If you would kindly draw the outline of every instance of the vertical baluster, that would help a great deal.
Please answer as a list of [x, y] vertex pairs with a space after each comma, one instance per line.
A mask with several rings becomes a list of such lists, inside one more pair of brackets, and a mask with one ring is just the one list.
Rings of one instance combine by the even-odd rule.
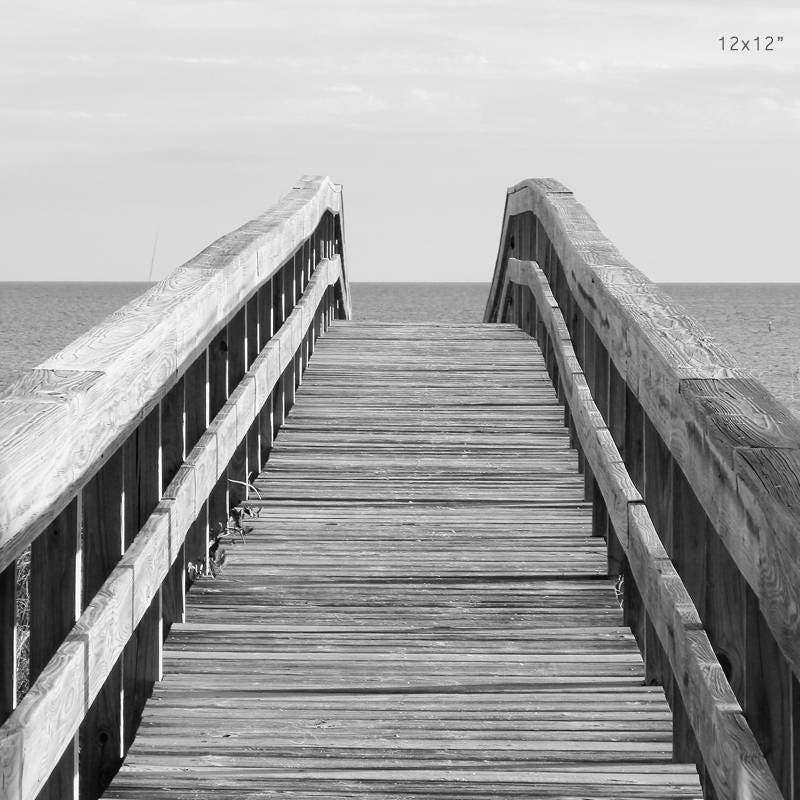
[[304, 268], [307, 256], [307, 249], [308, 243], [305, 241], [294, 255], [293, 262], [293, 271], [292, 278], [293, 286], [291, 307], [294, 308], [297, 304], [302, 293], [302, 284]]
[[261, 352], [273, 334], [272, 324], [273, 324], [272, 302], [273, 298], [273, 281], [269, 280], [258, 290], [258, 315], [259, 319], [258, 332], [258, 352]]
[[[163, 399], [161, 405], [161, 496], [178, 473], [185, 457], [184, 426], [184, 415], [186, 402], [185, 391], [185, 380], [182, 376]], [[183, 622], [185, 611], [185, 542], [180, 548], [177, 558], [171, 567], [162, 585], [162, 610], [163, 634], [165, 638], [174, 622]]]
[[[76, 497], [34, 541], [31, 548], [30, 603], [30, 681], [32, 685], [68, 634], [75, 622], [77, 606], [80, 600], [80, 588], [77, 583], [77, 561], [80, 549], [79, 501]], [[40, 800], [68, 800], [75, 797], [76, 779], [78, 771], [78, 743], [76, 737], [67, 747], [55, 768], [39, 793]]]
[[300, 368], [300, 374], [298, 383], [302, 383], [302, 375], [307, 367], [308, 364], [310, 347], [309, 342], [309, 335], [307, 331], [303, 336], [300, 351], [300, 360], [299, 364]]
[[260, 335], [259, 331], [260, 323], [260, 304], [261, 292], [259, 291], [250, 298], [246, 305], [245, 311], [246, 327], [246, 341], [245, 364], [245, 371], [249, 369], [257, 357], [260, 349], [259, 344]]
[[[258, 476], [261, 470], [261, 456], [260, 435], [261, 431], [260, 414], [250, 427], [246, 437], [246, 455], [245, 478], [248, 482]], [[249, 499], [249, 489], [245, 489], [244, 498]]]
[[[738, 666], [735, 659], [744, 658], [745, 685], [743, 705], [748, 721], [762, 748], [766, 759], [785, 797], [796, 797], [800, 788], [793, 785], [798, 743], [794, 738], [795, 727], [798, 722], [795, 701], [797, 697], [797, 682], [760, 610], [757, 597], [738, 572], [739, 586], [722, 586], [717, 591], [722, 593], [721, 606], [735, 588], [743, 587], [745, 611], [744, 642], [738, 643], [735, 638], [739, 633], [735, 626], [736, 620], [727, 621], [724, 631], [719, 631], [715, 625], [713, 642], [715, 650], [723, 632], [728, 664], [722, 663], [732, 672], [731, 685], [736, 689]], [[730, 581], [735, 580], [730, 568], [736, 569], [731, 558], [722, 563]], [[731, 605], [728, 614], [732, 614], [736, 606]], [[726, 578], [719, 568], [719, 578]]]
[[[668, 555], [672, 553], [671, 532], [671, 502], [672, 498], [670, 454], [646, 414], [643, 418], [644, 430], [644, 458], [643, 495], [654, 526], [665, 547]], [[661, 684], [668, 699], [672, 705], [674, 687], [670, 667], [665, 653], [652, 624], [648, 617], [645, 628], [646, 645], [645, 652], [646, 671], [648, 682]]]
[[[204, 350], [195, 360], [185, 374], [185, 447], [187, 456], [198, 443], [208, 424], [208, 403], [209, 387], [208, 364], [208, 350]], [[208, 549], [208, 527], [207, 508], [204, 504], [187, 534], [184, 547], [184, 558], [187, 563], [191, 562], [196, 567], [206, 561]]]
[[276, 386], [268, 396], [264, 406], [261, 411], [259, 420], [260, 430], [259, 440], [260, 452], [260, 470], [262, 472], [267, 461], [274, 442], [274, 421], [275, 397], [278, 391]]
[[247, 435], [245, 439], [238, 444], [235, 449], [227, 468], [228, 488], [228, 509], [232, 509], [239, 506], [246, 496], [246, 487], [243, 485], [247, 478], [247, 458], [248, 446]]
[[[245, 373], [246, 351], [246, 307], [243, 307], [231, 320], [228, 325], [228, 393], [232, 393], [240, 383]], [[245, 496], [245, 488], [242, 484], [246, 478], [246, 439], [238, 443], [227, 469], [228, 487], [228, 497], [225, 512], [225, 520], [230, 509], [239, 505]]]
[[315, 340], [317, 340], [321, 337], [323, 330], [323, 318], [324, 312], [321, 304], [316, 310], [314, 317], [314, 322]]
[[246, 371], [246, 307], [242, 307], [232, 318], [228, 323], [227, 342], [228, 377], [227, 386], [227, 396], [229, 397], [239, 384]]
[[[282, 381], [284, 408], [281, 420], [281, 425], [294, 403], [295, 387], [295, 354], [291, 355], [283, 374]], [[284, 280], [283, 284], [284, 296], [284, 307], [290, 315], [288, 309], [293, 309], [295, 294], [295, 272], [298, 257], [296, 253], [294, 258], [287, 263], [284, 269]]]
[[[584, 358], [583, 369], [586, 381], [594, 397], [594, 390], [596, 369], [595, 360], [597, 352], [595, 345], [595, 332], [588, 319], [584, 317], [583, 324]], [[596, 491], [596, 485], [592, 470], [587, 461], [584, 460], [584, 493], [586, 501], [593, 501]], [[597, 534], [594, 529], [592, 533]]]
[[16, 706], [16, 692], [17, 688], [16, 669], [17, 652], [16, 639], [17, 634], [16, 623], [16, 562], [11, 562], [0, 574], [0, 726], [6, 720]]
[[626, 385], [624, 380], [610, 358], [608, 368], [609, 372], [608, 391], [608, 426], [614, 441], [620, 453], [624, 458], [625, 448]]
[[273, 335], [278, 331], [281, 326], [283, 319], [282, 311], [283, 305], [283, 298], [284, 294], [282, 286], [283, 280], [283, 270], [279, 269], [273, 277], [272, 282], [272, 307], [271, 305], [273, 319], [272, 326]]
[[[126, 548], [131, 543], [157, 505], [160, 492], [159, 458], [160, 432], [160, 410], [157, 406], [146, 417], [129, 440], [122, 458], [129, 463], [123, 465], [126, 497], [130, 497], [130, 503], [126, 502], [124, 527]], [[144, 704], [151, 694], [153, 685], [159, 676], [161, 664], [161, 591], [153, 599], [126, 647], [123, 655], [124, 697], [124, 748], [127, 753], [140, 722]]]
[[[272, 406], [273, 440], [283, 423], [285, 410], [284, 385], [283, 375], [282, 374], [276, 383], [271, 396], [272, 400]], [[274, 314], [276, 321], [275, 334], [280, 327], [281, 313], [285, 297], [284, 282], [285, 271], [282, 269], [276, 274], [279, 280], [275, 281], [273, 302]]]
[[[311, 242], [307, 239], [298, 251], [295, 267], [295, 307], [299, 302], [304, 289], [305, 276], [310, 258], [311, 246]], [[298, 388], [302, 380], [303, 362], [303, 341], [301, 337], [298, 349], [294, 354], [293, 365], [294, 389]]]
[[[209, 416], [212, 421], [228, 398], [228, 325], [217, 334], [208, 349], [209, 394], [210, 400]], [[227, 523], [228, 511], [227, 475], [223, 472], [211, 492], [207, 501], [208, 529], [208, 537], [210, 545], [220, 532], [220, 525], [223, 529]], [[207, 562], [207, 575], [211, 567], [210, 562]]]
[[[259, 410], [258, 423], [258, 442], [259, 446], [258, 461], [259, 465], [258, 472], [263, 471], [273, 444], [273, 413], [274, 409], [273, 400], [274, 389], [267, 397], [263, 408]], [[262, 321], [260, 328], [260, 351], [264, 348], [275, 333], [272, 327], [274, 319], [273, 306], [275, 299], [273, 284], [275, 279], [271, 279], [260, 290], [261, 301], [260, 310]], [[252, 467], [247, 468], [253, 471]]]
[[[209, 542], [212, 549], [214, 541], [225, 529], [227, 525], [229, 509], [228, 491], [229, 487], [227, 471], [223, 471], [222, 475], [217, 481], [210, 494], [207, 502], [208, 516]], [[210, 556], [207, 563], [207, 574], [211, 574], [213, 570]]]
[[[84, 608], [93, 598], [116, 566], [124, 550], [123, 512], [124, 492], [123, 448], [119, 448], [83, 489], [83, 560]], [[113, 667], [88, 712], [80, 729], [80, 773], [81, 797], [94, 799], [101, 795], [122, 763], [122, 658]]]
[[[671, 483], [673, 496], [672, 501], [673, 516], [672, 525], [672, 560], [702, 620], [706, 620], [706, 581], [707, 543], [709, 535], [715, 535], [699, 501], [673, 458], [671, 465], [672, 473]], [[675, 692], [677, 702], [673, 707], [673, 759], [680, 763], [694, 762], [697, 766], [702, 785], [710, 787], [710, 782], [687, 714], [679, 692]], [[705, 791], [705, 797], [714, 796]]]
[[[637, 398], [626, 385], [625, 451], [624, 455], [626, 467], [634, 484], [639, 491], [643, 492], [644, 466], [644, 445], [643, 441], [644, 429], [643, 412]], [[645, 614], [641, 597], [631, 571], [626, 565], [623, 575], [624, 579], [624, 613], [625, 621], [631, 628], [641, 651], [645, 654], [645, 636], [644, 632]]]
[[228, 359], [227, 328], [222, 328], [208, 346], [209, 420], [213, 420], [228, 398]]
[[595, 350], [593, 362], [594, 376], [594, 382], [592, 386], [592, 393], [599, 411], [607, 424], [609, 419], [608, 408], [609, 374], [609, 357], [600, 337], [596, 332], [593, 338], [593, 342]]

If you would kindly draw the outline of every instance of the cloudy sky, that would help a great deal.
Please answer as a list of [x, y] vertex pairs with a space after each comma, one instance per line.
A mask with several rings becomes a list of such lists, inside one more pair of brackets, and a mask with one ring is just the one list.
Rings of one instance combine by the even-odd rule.
[[[5, 15], [0, 30], [0, 224], [3, 241], [0, 280], [147, 280], [156, 234], [155, 278], [160, 278], [218, 236], [267, 208], [302, 173], [325, 173], [344, 184], [351, 274], [354, 280], [490, 280], [506, 187], [525, 177], [552, 176], [568, 184], [625, 254], [655, 280], [799, 280], [795, 245], [800, 177], [800, 10], [796, 0], [772, 0], [768, 3], [560, 0], [359, 0], [271, 2], [267, 0], [27, 0]], [[784, 36], [771, 52], [721, 52], [718, 36]]]

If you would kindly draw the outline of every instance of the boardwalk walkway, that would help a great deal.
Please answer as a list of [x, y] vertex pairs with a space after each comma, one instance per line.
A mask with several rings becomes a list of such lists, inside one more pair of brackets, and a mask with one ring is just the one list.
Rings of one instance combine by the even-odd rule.
[[671, 721], [660, 687], [644, 687], [641, 658], [605, 574], [605, 546], [591, 535], [591, 510], [583, 501], [583, 481], [537, 346], [516, 328], [505, 325], [385, 325], [337, 322], [318, 346], [259, 485], [266, 502], [246, 543], [232, 546], [222, 576], [196, 584], [188, 597], [188, 622], [174, 627], [165, 649], [165, 676], [148, 704], [136, 741], [106, 798], [404, 798], [440, 797], [677, 798], [701, 796], [695, 767], [671, 764]]

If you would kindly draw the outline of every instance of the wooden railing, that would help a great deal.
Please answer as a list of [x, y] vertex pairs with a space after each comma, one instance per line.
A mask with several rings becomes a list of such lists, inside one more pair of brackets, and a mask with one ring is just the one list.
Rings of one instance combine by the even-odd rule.
[[[0, 798], [96, 798], [102, 793], [134, 738], [145, 702], [161, 672], [161, 645], [171, 624], [183, 618], [187, 575], [209, 572], [218, 535], [237, 522], [246, 501], [248, 475], [261, 471], [316, 343], [334, 317], [349, 317], [349, 295], [344, 263], [343, 215], [340, 188], [324, 178], [304, 178], [270, 211], [216, 242], [160, 283], [27, 375], [0, 396], [0, 723]], [[28, 659], [22, 658], [20, 626], [29, 617]], [[22, 564], [30, 573], [26, 589], [18, 574]]]
[[498, 256], [485, 321], [512, 321], [538, 339], [582, 461], [587, 499], [593, 502], [595, 534], [607, 540], [610, 574], [622, 577], [624, 614], [644, 655], [648, 682], [662, 684], [674, 715], [675, 760], [698, 763], [707, 797], [800, 797], [800, 712], [797, 680], [800, 660], [800, 424], [678, 306], [620, 255], [569, 191], [553, 180], [529, 180], [509, 189]]

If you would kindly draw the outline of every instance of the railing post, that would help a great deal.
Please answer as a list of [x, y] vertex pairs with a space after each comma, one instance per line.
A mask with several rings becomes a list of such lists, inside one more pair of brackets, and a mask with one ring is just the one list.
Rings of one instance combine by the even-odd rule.
[[257, 357], [260, 349], [259, 345], [261, 320], [260, 317], [260, 308], [261, 292], [257, 291], [250, 299], [245, 306], [246, 336], [245, 370], [249, 369]]
[[[152, 691], [152, 686], [159, 677], [161, 662], [161, 592], [158, 591], [125, 648], [123, 669], [124, 683], [124, 748], [126, 753], [135, 737], [145, 703]], [[124, 526], [127, 549], [158, 503], [160, 493], [159, 472], [160, 410], [157, 406], [148, 414], [128, 441], [124, 467], [125, 495], [131, 499], [127, 506]]]
[[[69, 504], [33, 543], [31, 548], [30, 599], [30, 684], [32, 685], [68, 634], [77, 618], [77, 607], [80, 600], [80, 588], [77, 584], [77, 562], [80, 548], [79, 501], [76, 497]], [[38, 795], [39, 800], [68, 800], [75, 797], [76, 779], [78, 772], [78, 745], [76, 737], [68, 746]]]
[[[213, 420], [222, 408], [227, 399], [229, 391], [228, 374], [228, 326], [225, 326], [212, 341], [208, 349], [209, 397], [209, 421]], [[228, 511], [228, 494], [227, 475], [223, 473], [210, 493], [207, 504], [208, 530], [209, 543], [219, 534], [219, 525], [226, 526]], [[211, 565], [207, 556], [206, 561], [206, 574], [210, 574]]]
[[12, 563], [0, 572], [0, 725], [4, 722], [16, 706], [16, 665], [17, 655], [16, 634], [16, 561]]
[[[124, 550], [123, 512], [124, 492], [123, 448], [119, 448], [83, 489], [83, 559], [84, 607], [97, 592], [116, 565]], [[80, 729], [80, 785], [82, 798], [97, 798], [103, 793], [122, 762], [122, 660], [118, 659], [89, 710]]]
[[[638, 400], [626, 385], [626, 406], [627, 412], [625, 420], [625, 448], [624, 459], [627, 470], [638, 492], [643, 492], [644, 463], [643, 425], [643, 412]], [[627, 563], [623, 572], [624, 584], [624, 601], [623, 608], [625, 622], [632, 630], [641, 651], [645, 654], [645, 615], [642, 599], [635, 581]]]
[[[232, 319], [228, 326], [228, 392], [229, 396], [240, 383], [246, 371], [247, 346], [246, 335], [247, 326], [246, 321], [246, 305]], [[226, 524], [230, 509], [238, 506], [245, 497], [246, 489], [242, 484], [246, 479], [246, 440], [242, 440], [236, 448], [227, 469], [228, 487], [228, 497], [225, 518]]]
[[[285, 418], [294, 404], [295, 390], [295, 355], [293, 354], [286, 367], [281, 381], [284, 407], [280, 422], [281, 426]], [[283, 304], [287, 318], [294, 307], [296, 267], [298, 257], [296, 253], [293, 258], [287, 262], [284, 268], [283, 285]]]
[[209, 344], [208, 351], [209, 419], [209, 421], [214, 419], [228, 398], [228, 358], [227, 327], [223, 327]]
[[[167, 488], [178, 472], [185, 458], [185, 437], [184, 418], [186, 402], [184, 377], [181, 377], [161, 402], [161, 480], [160, 495], [163, 496]], [[185, 613], [185, 542], [180, 548], [177, 558], [171, 567], [162, 585], [162, 615], [163, 633], [164, 639], [173, 623], [183, 621]]]
[[[187, 456], [197, 444], [208, 426], [209, 396], [208, 349], [204, 349], [188, 369], [184, 376], [185, 388], [185, 447]], [[208, 523], [207, 504], [204, 503], [198, 516], [187, 533], [184, 546], [185, 561], [196, 566], [207, 562], [208, 546]]]

